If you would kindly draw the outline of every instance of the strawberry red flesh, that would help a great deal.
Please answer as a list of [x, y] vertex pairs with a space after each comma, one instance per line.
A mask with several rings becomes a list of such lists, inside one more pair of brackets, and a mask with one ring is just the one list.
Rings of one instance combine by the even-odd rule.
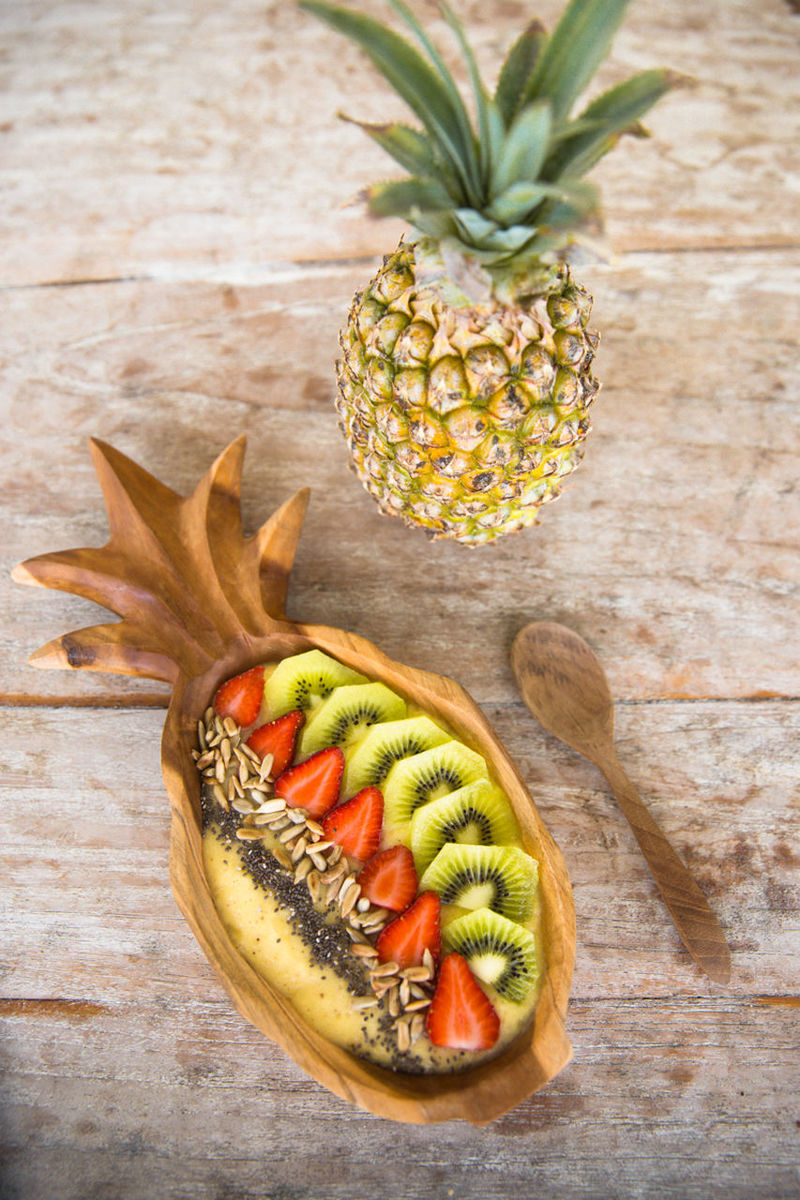
[[433, 890], [422, 893], [409, 907], [383, 929], [376, 942], [380, 962], [395, 961], [401, 969], [422, 964], [425, 950], [429, 950], [437, 962], [441, 952], [441, 935], [440, 922], [441, 904], [439, 896]]
[[345, 762], [343, 752], [339, 747], [333, 746], [320, 750], [301, 763], [287, 769], [275, 780], [275, 794], [286, 800], [287, 806], [305, 808], [314, 819], [322, 816], [337, 803]]
[[247, 740], [247, 745], [263, 759], [271, 754], [273, 758], [272, 776], [277, 777], [289, 767], [293, 759], [297, 733], [304, 720], [304, 714], [299, 710], [294, 710], [256, 729]]
[[475, 1052], [489, 1049], [495, 1045], [500, 1031], [500, 1020], [494, 1008], [474, 977], [465, 959], [453, 951], [444, 958], [438, 976], [436, 989], [426, 1019], [427, 1034], [432, 1044], [453, 1049], [462, 1049]]
[[396, 845], [374, 855], [365, 865], [358, 877], [361, 893], [375, 905], [400, 913], [410, 904], [416, 895], [418, 887], [418, 879], [411, 851], [405, 845]]
[[346, 855], [362, 861], [369, 859], [376, 851], [380, 843], [384, 802], [380, 789], [374, 786], [367, 786], [350, 799], [327, 813], [322, 822], [326, 838], [341, 845]]
[[215, 694], [213, 705], [217, 715], [224, 718], [229, 716], [242, 727], [248, 727], [257, 720], [262, 703], [264, 683], [264, 666], [257, 666], [223, 683]]

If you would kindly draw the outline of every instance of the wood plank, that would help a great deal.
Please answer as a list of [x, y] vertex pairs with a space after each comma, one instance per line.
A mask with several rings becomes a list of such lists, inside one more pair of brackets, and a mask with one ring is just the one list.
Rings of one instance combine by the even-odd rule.
[[422, 1200], [457, 1195], [469, 1200], [503, 1200], [515, 1193], [589, 1200], [593, 1197], [678, 1196], [699, 1200], [724, 1192], [735, 1200], [761, 1195], [784, 1200], [797, 1195], [796, 1102], [798, 1040], [796, 1010], [735, 1000], [595, 1001], [573, 1007], [570, 1019], [577, 1057], [547, 1089], [495, 1124], [479, 1131], [457, 1122], [431, 1129], [391, 1124], [358, 1112], [301, 1077], [297, 1068], [230, 1013], [189, 993], [157, 1006], [140, 1002], [85, 1019], [43, 1013], [33, 1019], [4, 1014], [4, 1197], [50, 1200], [56, 1178], [60, 1200], [110, 1196], [216, 1199], [220, 1196], [347, 1199], [378, 1194], [390, 1200]]
[[[34, 751], [26, 711], [7, 712], [0, 771], [3, 782], [0, 866], [4, 928], [2, 960], [3, 1196], [50, 1199], [55, 1171], [62, 1200], [106, 1194], [217, 1197], [225, 1192], [254, 1197], [268, 1178], [273, 1194], [341, 1199], [362, 1193], [415, 1200], [454, 1191], [469, 1200], [500, 1200], [519, 1188], [571, 1198], [664, 1194], [703, 1200], [713, 1188], [744, 1199], [756, 1194], [787, 1198], [796, 1193], [795, 1116], [799, 1056], [796, 1009], [798, 811], [793, 768], [799, 705], [769, 701], [758, 704], [686, 703], [626, 704], [620, 711], [621, 752], [660, 819], [708, 890], [732, 938], [735, 974], [728, 990], [709, 985], [682, 953], [624, 825], [590, 766], [540, 732], [518, 704], [488, 711], [535, 793], [546, 820], [565, 852], [575, 886], [579, 947], [569, 1025], [576, 1059], [547, 1089], [485, 1131], [450, 1124], [437, 1131], [390, 1125], [357, 1112], [319, 1088], [233, 1011], [170, 900], [167, 873], [168, 817], [158, 769], [159, 714], [146, 710], [88, 712], [65, 709], [39, 713]], [[331, 1161], [343, 1164], [326, 1182]]]
[[[367, 120], [408, 116], [356, 49], [289, 4], [237, 0], [223, 6], [204, 0], [170, 6], [168, 15], [142, 0], [119, 5], [112, 0], [55, 7], [46, 0], [4, 6], [5, 82], [1, 128], [4, 190], [0, 282], [7, 285], [133, 276], [262, 279], [276, 262], [371, 256], [397, 241], [399, 223], [374, 224], [348, 203], [368, 181], [397, 173], [392, 163], [356, 129], [335, 121], [339, 108]], [[655, 0], [632, 11], [597, 86], [607, 86], [644, 67], [667, 65], [696, 79], [695, 87], [674, 93], [651, 117], [652, 141], [626, 145], [599, 168], [612, 244], [621, 250], [656, 247], [797, 244], [798, 137], [799, 123], [796, 17], [785, 0], [765, 0], [758, 7], [741, 0], [700, 9], [690, 0]], [[487, 77], [495, 76], [507, 46], [531, 15], [528, 4], [463, 5]], [[431, 3], [420, 6], [455, 64], [458, 56]], [[561, 0], [542, 0], [535, 10], [550, 23], [562, 8]], [[360, 7], [386, 18], [385, 6], [370, 0]]]
[[[353, 290], [367, 275], [362, 269], [288, 272], [272, 286], [118, 284], [7, 291], [0, 387], [9, 400], [0, 437], [8, 481], [0, 501], [5, 537], [0, 599], [8, 618], [0, 636], [0, 692], [16, 701], [154, 697], [154, 685], [36, 672], [22, 665], [18, 646], [31, 651], [49, 638], [99, 619], [94, 605], [12, 585], [7, 572], [19, 558], [72, 545], [100, 545], [107, 535], [102, 501], [85, 445], [88, 435], [104, 437], [179, 491], [188, 492], [228, 440], [243, 430], [249, 437], [243, 492], [245, 526], [252, 530], [299, 486], [311, 484], [313, 494], [290, 591], [291, 614], [359, 632], [400, 660], [457, 677], [482, 703], [516, 697], [506, 655], [514, 635], [529, 619], [558, 619], [576, 628], [598, 651], [621, 698], [796, 696], [800, 647], [796, 616], [800, 506], [796, 475], [800, 381], [794, 349], [800, 313], [796, 284], [800, 255], [755, 251], [632, 255], [587, 277], [596, 295], [596, 324], [604, 333], [596, 372], [604, 381], [585, 462], [538, 528], [471, 553], [382, 518], [350, 473], [332, 402], [336, 332]], [[470, 646], [454, 665], [456, 635]]]
[[[620, 753], [648, 804], [708, 895], [734, 951], [730, 989], [714, 986], [692, 963], [679, 940], [628, 828], [593, 766], [542, 733], [521, 705], [489, 707], [486, 713], [530, 787], [542, 817], [564, 853], [574, 890], [579, 944], [572, 995], [580, 999], [681, 996], [790, 995], [796, 989], [800, 902], [797, 873], [800, 814], [796, 794], [796, 749], [800, 711], [799, 703], [767, 701], [760, 704], [717, 703], [624, 705], [620, 713]], [[220, 992], [171, 899], [168, 877], [169, 813], [159, 769], [160, 713], [147, 709], [108, 710], [40, 709], [33, 733], [27, 709], [6, 710], [0, 764], [2, 784], [0, 860], [4, 912], [12, 916], [3, 935], [3, 993], [8, 997], [76, 998], [112, 1006], [133, 1003], [142, 992], [175, 1001], [190, 986], [211, 998]]]

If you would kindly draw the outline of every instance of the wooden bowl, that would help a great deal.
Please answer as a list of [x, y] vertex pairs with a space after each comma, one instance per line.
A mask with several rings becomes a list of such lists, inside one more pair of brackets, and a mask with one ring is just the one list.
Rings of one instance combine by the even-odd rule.
[[[123, 619], [62, 636], [35, 653], [30, 661], [38, 666], [94, 669], [161, 679], [174, 686], [162, 738], [162, 769], [171, 805], [170, 874], [174, 897], [203, 950], [242, 1015], [284, 1049], [312, 1077], [335, 1094], [379, 1116], [417, 1124], [461, 1118], [479, 1126], [493, 1120], [550, 1081], [572, 1056], [564, 1022], [574, 959], [575, 926], [570, 884], [561, 854], [545, 828], [519, 774], [472, 698], [452, 680], [395, 663], [365, 639], [338, 629], [289, 621], [284, 612], [287, 587], [309, 494], [301, 490], [275, 513], [254, 537], [245, 540], [241, 530], [240, 487], [245, 437], [240, 437], [221, 454], [189, 498], [179, 496], [107, 444], [92, 440], [90, 445], [108, 509], [111, 537], [105, 547], [43, 555], [19, 565], [13, 573], [18, 581], [71, 591], [104, 605]], [[191, 752], [197, 743], [197, 724], [220, 682], [258, 663], [279, 659], [314, 646], [387, 685], [449, 725], [460, 739], [483, 755], [514, 808], [527, 850], [539, 861], [546, 964], [540, 998], [531, 1025], [496, 1058], [459, 1074], [407, 1076], [372, 1065], [321, 1037], [239, 954], [218, 917], [204, 872], [199, 776]]]

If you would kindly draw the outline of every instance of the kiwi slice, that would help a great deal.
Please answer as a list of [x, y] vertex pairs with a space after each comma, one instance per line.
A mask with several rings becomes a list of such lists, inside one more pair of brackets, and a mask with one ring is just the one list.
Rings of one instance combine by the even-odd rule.
[[466, 959], [473, 973], [480, 979], [491, 986], [504, 998], [514, 1003], [520, 1003], [525, 1000], [535, 982], [538, 972], [535, 939], [529, 930], [488, 908], [482, 907], [450, 922], [443, 931], [445, 951], [456, 951]]
[[443, 903], [470, 909], [487, 907], [512, 921], [523, 922], [529, 917], [538, 880], [538, 863], [524, 851], [514, 847], [447, 844], [441, 849], [420, 880], [420, 891], [431, 889], [438, 893]]
[[345, 748], [363, 737], [368, 727], [380, 722], [398, 720], [406, 715], [406, 703], [382, 683], [370, 682], [337, 687], [328, 698], [318, 708], [302, 731], [300, 743], [300, 755], [307, 756], [324, 747], [335, 745]]
[[387, 775], [384, 790], [384, 817], [387, 827], [407, 824], [417, 809], [433, 800], [458, 790], [482, 778], [489, 779], [485, 759], [456, 740], [450, 740], [395, 763]]
[[383, 722], [369, 729], [362, 741], [354, 751], [347, 765], [344, 783], [344, 795], [354, 794], [362, 788], [371, 785], [382, 787], [389, 771], [395, 762], [420, 753], [434, 746], [449, 740], [449, 735], [425, 715], [396, 721]]
[[277, 718], [292, 710], [299, 709], [309, 714], [339, 686], [367, 683], [365, 677], [318, 650], [312, 650], [283, 659], [265, 681], [265, 697], [270, 717]]
[[423, 873], [445, 843], [488, 845], [506, 845], [520, 842], [520, 832], [509, 803], [501, 791], [485, 779], [478, 781], [421, 807], [413, 814], [410, 832], [410, 843], [418, 873]]

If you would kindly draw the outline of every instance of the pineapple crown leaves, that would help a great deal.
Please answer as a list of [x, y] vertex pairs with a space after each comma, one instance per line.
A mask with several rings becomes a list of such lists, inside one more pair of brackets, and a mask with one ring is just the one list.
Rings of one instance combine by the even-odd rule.
[[110, 538], [105, 547], [75, 549], [41, 555], [18, 565], [12, 573], [16, 581], [72, 592], [108, 608], [122, 619], [118, 622], [93, 626], [59, 637], [35, 652], [30, 663], [43, 668], [83, 668], [148, 677], [175, 684], [179, 676], [194, 678], [222, 658], [232, 642], [258, 638], [283, 619], [288, 580], [310, 492], [305, 488], [279, 508], [252, 538], [243, 538], [239, 497], [245, 441], [243, 434], [220, 455], [189, 497], [181, 497], [120, 452], [94, 438], [89, 445], [108, 509]]
[[409, 178], [372, 185], [367, 194], [372, 214], [405, 218], [421, 234], [471, 257], [490, 270], [562, 251], [578, 232], [600, 224], [598, 189], [582, 178], [627, 133], [646, 136], [639, 119], [680, 79], [674, 71], [648, 69], [603, 93], [574, 118], [570, 114], [607, 53], [631, 0], [571, 0], [551, 34], [537, 21], [530, 23], [510, 49], [493, 94], [486, 89], [461, 23], [445, 0], [440, 0], [440, 11], [456, 37], [470, 80], [475, 116], [473, 121], [454, 78], [433, 41], [403, 0], [387, 0], [420, 44], [421, 50], [373, 18], [322, 0], [301, 0], [300, 6], [358, 44], [423, 125], [421, 131], [400, 123], [370, 124], [353, 120], [409, 173]]

